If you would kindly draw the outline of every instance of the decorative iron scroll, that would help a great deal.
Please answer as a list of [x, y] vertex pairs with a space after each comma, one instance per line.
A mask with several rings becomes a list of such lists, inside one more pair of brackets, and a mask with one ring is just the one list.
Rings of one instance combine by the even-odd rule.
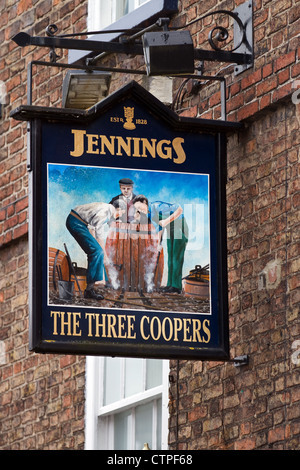
[[[172, 27], [168, 30], [179, 30], [188, 27], [197, 22], [214, 15], [221, 14], [230, 16], [235, 21], [239, 28], [240, 34], [240, 38], [238, 44], [230, 51], [232, 52], [238, 49], [244, 41], [246, 36], [246, 24], [245, 26], [237, 13], [226, 10], [221, 9], [213, 12], [208, 13], [204, 15], [181, 27]], [[213, 50], [219, 51], [222, 49], [216, 45], [214, 41], [223, 42], [227, 40], [229, 36], [228, 29], [223, 26], [217, 25], [209, 32], [208, 41]], [[108, 32], [106, 31], [94, 31], [92, 32], [78, 33], [61, 35], [57, 36], [62, 38], [67, 37], [78, 36], [82, 35], [103, 34]], [[54, 37], [58, 31], [58, 27], [54, 24], [49, 24], [46, 29], [46, 35], [49, 37]], [[122, 29], [118, 30], [113, 30], [113, 32], [119, 32], [125, 34], [130, 31]], [[218, 30], [218, 32], [214, 40], [214, 33]], [[164, 28], [166, 27], [165, 21], [163, 24]], [[142, 31], [139, 29], [134, 29], [137, 31]], [[170, 21], [169, 18], [164, 20]], [[134, 32], [131, 29], [130, 32]]]
[[[244, 25], [237, 13], [225, 10], [216, 10], [218, 11], [211, 12], [206, 14], [201, 17], [194, 20], [186, 25], [175, 29], [180, 29], [187, 28], [193, 24], [204, 19], [217, 14], [222, 14], [230, 16], [237, 24], [239, 28], [240, 34], [240, 38], [238, 44], [230, 51], [232, 52], [238, 49], [244, 41], [246, 36], [246, 25]], [[209, 33], [208, 41], [210, 45], [213, 49], [217, 51], [223, 50], [215, 44], [213, 35], [217, 31], [219, 31], [215, 38], [219, 42], [223, 42], [228, 39], [229, 35], [228, 29], [222, 26], [213, 26], [213, 29]]]

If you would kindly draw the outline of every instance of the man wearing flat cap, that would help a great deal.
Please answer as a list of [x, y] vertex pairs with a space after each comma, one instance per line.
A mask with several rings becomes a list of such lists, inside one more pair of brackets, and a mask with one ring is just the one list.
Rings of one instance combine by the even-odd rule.
[[123, 214], [122, 218], [122, 222], [130, 222], [130, 218], [129, 213], [130, 207], [132, 207], [132, 202], [135, 196], [135, 194], [133, 194], [133, 186], [134, 184], [132, 180], [128, 178], [123, 178], [119, 180], [119, 184], [121, 193], [113, 198], [112, 199], [109, 203], [110, 204], [114, 205], [116, 208], [119, 207], [121, 201], [125, 202], [127, 207], [127, 211]]

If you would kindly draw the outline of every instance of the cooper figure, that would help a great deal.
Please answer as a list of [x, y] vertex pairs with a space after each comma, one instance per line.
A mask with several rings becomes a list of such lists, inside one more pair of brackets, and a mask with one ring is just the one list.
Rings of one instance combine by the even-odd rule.
[[105, 297], [95, 291], [94, 286], [105, 285], [106, 279], [105, 264], [109, 263], [105, 250], [104, 227], [107, 222], [112, 218], [116, 218], [122, 215], [123, 211], [114, 207], [113, 205], [101, 202], [95, 202], [78, 206], [72, 209], [66, 220], [66, 227], [86, 254], [88, 263], [87, 272], [87, 286], [84, 292], [84, 298], [92, 298], [97, 300], [101, 300]]

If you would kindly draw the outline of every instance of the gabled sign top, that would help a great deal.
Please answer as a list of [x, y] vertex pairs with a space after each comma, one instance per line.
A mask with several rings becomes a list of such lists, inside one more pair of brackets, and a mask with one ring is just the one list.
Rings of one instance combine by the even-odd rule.
[[62, 108], [55, 108], [25, 105], [20, 106], [11, 112], [11, 117], [17, 120], [28, 121], [38, 118], [43, 120], [77, 122], [87, 123], [93, 121], [99, 116], [105, 113], [118, 103], [126, 99], [132, 99], [144, 106], [155, 116], [164, 121], [173, 128], [194, 131], [204, 130], [209, 131], [228, 132], [242, 128], [241, 123], [227, 121], [196, 118], [191, 118], [179, 116], [150, 93], [135, 81], [132, 81], [110, 95], [94, 106], [86, 110], [82, 110]]

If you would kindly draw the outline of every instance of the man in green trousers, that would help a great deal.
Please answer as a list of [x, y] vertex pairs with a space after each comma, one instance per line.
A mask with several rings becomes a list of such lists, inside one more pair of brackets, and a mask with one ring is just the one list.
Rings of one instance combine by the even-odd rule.
[[150, 203], [144, 195], [139, 195], [134, 198], [133, 203], [135, 211], [134, 217], [137, 222], [144, 223], [150, 221], [155, 227], [162, 237], [164, 230], [167, 235], [168, 269], [168, 276], [167, 285], [160, 290], [170, 293], [180, 293], [182, 289], [182, 271], [185, 251], [188, 240], [188, 227], [184, 216], [182, 207], [178, 204], [174, 204], [161, 201], [157, 201]]

